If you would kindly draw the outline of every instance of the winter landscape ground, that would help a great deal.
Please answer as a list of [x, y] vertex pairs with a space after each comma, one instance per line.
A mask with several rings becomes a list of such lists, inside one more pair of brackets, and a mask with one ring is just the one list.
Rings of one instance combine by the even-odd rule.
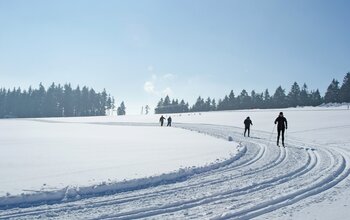
[[[347, 219], [350, 213], [350, 112], [346, 104], [337, 106], [309, 107], [302, 108], [173, 114], [173, 127], [159, 127], [158, 122], [159, 115], [108, 117], [19, 119], [8, 119], [0, 120], [0, 219], [138, 219], [251, 219]], [[288, 121], [288, 129], [286, 135], [286, 148], [276, 146], [276, 133], [273, 121], [282, 110]], [[251, 137], [243, 137], [243, 120], [249, 115], [253, 122]], [[234, 140], [228, 142], [230, 136]]]

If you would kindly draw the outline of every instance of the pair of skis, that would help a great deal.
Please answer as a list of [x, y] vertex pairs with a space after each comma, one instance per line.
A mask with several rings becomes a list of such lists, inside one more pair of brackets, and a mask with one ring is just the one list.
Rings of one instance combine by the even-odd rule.
[[[282, 144], [283, 148], [286, 148], [285, 144]], [[278, 147], [281, 147], [279, 146], [281, 145], [277, 144]]]

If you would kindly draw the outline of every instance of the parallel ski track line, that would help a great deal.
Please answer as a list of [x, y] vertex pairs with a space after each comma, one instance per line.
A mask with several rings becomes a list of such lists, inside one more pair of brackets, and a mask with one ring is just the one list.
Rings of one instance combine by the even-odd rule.
[[[196, 124], [182, 124], [177, 127], [194, 131], [225, 139], [229, 136], [234, 136], [234, 140], [248, 147], [250, 155], [245, 155], [230, 164], [217, 169], [195, 175], [183, 181], [118, 194], [87, 198], [81, 200], [50, 205], [46, 205], [23, 209], [19, 208], [11, 209], [0, 212], [0, 219], [9, 219], [45, 217], [46, 213], [55, 213], [51, 218], [80, 218], [85, 219], [84, 215], [87, 211], [96, 216], [91, 219], [103, 219], [172, 218], [192, 218], [181, 215], [182, 210], [193, 210], [194, 212], [202, 206], [210, 208], [220, 203], [224, 206], [234, 206], [236, 211], [224, 211], [206, 216], [201, 216], [199, 212], [193, 217], [208, 219], [250, 219], [292, 204], [331, 188], [346, 178], [350, 173], [349, 163], [350, 159], [349, 152], [340, 148], [331, 149], [320, 147], [316, 149], [309, 147], [299, 147], [301, 142], [290, 140], [291, 144], [287, 149], [269, 145], [268, 134], [261, 133], [262, 139], [242, 138], [242, 132], [237, 132], [239, 128], [227, 126]], [[282, 194], [272, 199], [265, 196], [276, 188], [285, 188]], [[243, 183], [256, 175], [257, 179], [253, 184], [234, 188], [229, 188], [239, 182]], [[184, 198], [173, 201], [169, 201], [174, 193], [183, 193]], [[254, 201], [248, 205], [240, 201], [249, 200]], [[274, 171], [280, 175], [271, 176], [269, 171]], [[157, 201], [165, 201], [162, 206], [156, 205]], [[300, 159], [305, 159], [302, 163], [292, 162]], [[258, 202], [254, 198], [261, 194], [261, 198]], [[192, 193], [196, 193], [197, 198], [193, 198]], [[231, 202], [232, 198], [236, 198], [237, 202]], [[287, 173], [282, 171], [288, 167]]]
[[[151, 193], [146, 193], [141, 195], [133, 196], [130, 198], [123, 198], [116, 203], [115, 201], [111, 202], [108, 201], [98, 202], [93, 203], [90, 207], [98, 205], [104, 205], [119, 204], [132, 201], [137, 200], [146, 196], [150, 198], [153, 194], [153, 196], [158, 196], [164, 194], [164, 192], [167, 194], [186, 188], [195, 187], [217, 183], [223, 182], [225, 180], [208, 180], [210, 181], [205, 181], [180, 187], [176, 187], [172, 189], [168, 189]], [[255, 152], [254, 156], [245, 160], [244, 160], [237, 165], [232, 164], [231, 170], [232, 169], [237, 169], [248, 164], [251, 164], [251, 161], [256, 161], [260, 159], [263, 155], [264, 154], [266, 149], [264, 148], [259, 147], [259, 151]], [[59, 208], [50, 209], [44, 208], [45, 209], [23, 213], [15, 216], [17, 217], [34, 214], [38, 214], [39, 212], [44, 213], [48, 211], [52, 211], [59, 210]], [[0, 215], [0, 219], [5, 216]], [[208, 171], [208, 173], [212, 172], [216, 172], [214, 171]]]
[[287, 181], [291, 177], [289, 176], [295, 177], [300, 174], [301, 175], [311, 169], [314, 165], [313, 163], [310, 167], [310, 160], [307, 161], [309, 162], [299, 169], [291, 173], [289, 173], [284, 176], [279, 176], [278, 178], [267, 180], [258, 184], [228, 191], [226, 191], [211, 195], [206, 197], [202, 197], [194, 200], [186, 201], [187, 202], [182, 201], [178, 204], [171, 204], [154, 209], [143, 209], [135, 211], [123, 213], [116, 215], [106, 217], [101, 219], [135, 219], [140, 218], [149, 217], [166, 213], [180, 211], [178, 210], [188, 209], [210, 203], [214, 203], [214, 202], [239, 196], [244, 195], [255, 192], [274, 185], [274, 182], [280, 184]]
[[314, 153], [308, 154], [308, 160], [304, 165], [293, 171], [280, 176], [273, 178], [248, 186], [236, 189], [221, 192], [204, 197], [199, 198], [194, 200], [186, 201], [187, 202], [182, 201], [178, 204], [169, 204], [165, 206], [160, 207], [156, 209], [153, 208], [149, 209], [143, 209], [139, 210], [106, 217], [101, 219], [134, 219], [148, 217], [171, 212], [175, 212], [180, 210], [187, 209], [206, 204], [215, 202], [221, 200], [233, 198], [239, 196], [245, 195], [259, 191], [266, 188], [269, 188], [275, 185], [284, 183], [291, 179], [293, 179], [308, 172], [316, 166], [317, 162], [315, 155], [311, 155]]
[[[316, 166], [316, 165], [315, 163], [312, 167], [304, 172], [300, 173], [300, 175], [301, 175], [307, 172], [312, 169], [312, 168]], [[327, 171], [332, 169], [333, 168], [335, 167], [333, 165], [328, 169], [327, 170]], [[344, 178], [349, 174], [345, 173]], [[339, 169], [335, 172], [338, 173], [339, 173]], [[333, 162], [333, 157], [330, 157], [331, 159]], [[143, 217], [145, 217], [148, 215], [143, 215]], [[332, 164], [334, 163], [332, 162], [330, 163]], [[132, 217], [136, 217], [138, 216], [134, 216]], [[295, 176], [292, 177], [295, 178]], [[343, 159], [342, 161], [344, 161]], [[182, 208], [184, 208], [183, 206]], [[144, 212], [143, 214], [145, 214]], [[129, 217], [131, 217], [130, 215]]]
[[[268, 199], [255, 205], [251, 208], [245, 209], [231, 213], [230, 212], [213, 218], [214, 219], [226, 219], [230, 218], [237, 219], [247, 219], [255, 217], [288, 205], [290, 205], [301, 200], [310, 196], [315, 195], [324, 191], [330, 188], [335, 185], [341, 181], [349, 175], [349, 169], [344, 167], [346, 162], [349, 158], [345, 159], [342, 155], [337, 155], [337, 162], [335, 163], [331, 162], [329, 167], [324, 173], [329, 174], [325, 177], [321, 178], [322, 175], [314, 179], [310, 180], [308, 184], [304, 187], [300, 189], [300, 188], [291, 192], [286, 193], [280, 197], [272, 200]], [[246, 193], [242, 199], [247, 201], [247, 197], [250, 193]], [[309, 170], [316, 166], [315, 163]], [[296, 179], [294, 175], [291, 179], [292, 180]], [[335, 172], [327, 172], [332, 170]], [[321, 158], [318, 155], [317, 158]], [[247, 207], [245, 205], [241, 207]], [[326, 153], [331, 153], [329, 152], [323, 152]], [[319, 163], [316, 165], [319, 166]], [[307, 173], [308, 171], [303, 172]], [[348, 167], [348, 163], [346, 166]]]
[[212, 219], [232, 219], [230, 218], [239, 219], [248, 219], [259, 216], [266, 213], [270, 212], [288, 205], [294, 204], [295, 203], [310, 196], [315, 195], [329, 189], [337, 184], [341, 181], [345, 179], [350, 173], [349, 165], [345, 162], [350, 159], [342, 156], [341, 163], [337, 168], [334, 173], [329, 174], [326, 178], [320, 180], [313, 184], [310, 184], [309, 186], [298, 191], [293, 192], [272, 200], [270, 200], [264, 203], [261, 203], [251, 208], [237, 212], [231, 213], [227, 213], [217, 217]]
[[135, 217], [135, 216], [134, 215], [134, 217]]
[[[145, 194], [140, 195], [129, 198], [125, 198], [125, 196], [123, 199], [119, 200], [118, 204], [120, 204], [124, 202], [130, 202], [130, 201], [139, 199], [145, 197], [143, 196], [151, 197], [151, 194], [157, 195], [158, 196], [160, 194], [164, 194], [164, 191], [166, 191], [167, 195], [169, 192], [173, 192], [177, 190], [181, 190], [183, 188], [195, 187], [202, 186], [224, 182], [226, 180], [210, 180], [206, 181], [203, 181], [199, 183], [187, 185], [183, 187], [177, 187], [173, 189], [169, 190], [169, 189], [157, 192]], [[264, 154], [266, 149], [264, 147], [258, 146], [260, 147], [258, 153], [256, 153], [254, 157], [253, 157], [246, 160], [239, 159], [240, 163], [234, 166], [230, 166], [230, 170], [238, 169], [238, 168], [249, 165], [255, 162], [260, 159]], [[271, 164], [274, 166], [278, 165], [285, 158], [285, 151], [278, 151], [279, 153], [278, 157]], [[93, 204], [95, 205], [108, 205], [108, 201], [103, 201], [105, 202], [99, 202]], [[250, 172], [246, 172], [241, 175], [247, 175], [255, 172], [251, 170]], [[208, 171], [209, 174], [204, 173], [202, 177], [200, 178], [205, 178], [203, 177], [211, 174], [209, 173], [214, 171], [212, 171]], [[266, 166], [262, 166], [265, 168], [260, 170], [265, 170], [270, 168], [270, 166], [264, 167]], [[42, 213], [49, 211], [45, 209], [41, 211], [44, 212]], [[227, 167], [224, 172], [228, 171]], [[238, 176], [241, 174], [238, 174], [234, 176]], [[142, 125], [138, 124], [136, 125], [140, 126]], [[21, 215], [25, 215], [23, 212]], [[30, 215], [29, 211], [27, 214]], [[276, 163], [275, 164], [276, 161], [280, 161]], [[53, 209], [49, 209], [52, 211], [53, 211]], [[284, 153], [281, 154], [281, 152], [284, 152]], [[127, 124], [130, 125], [130, 123]], [[280, 156], [283, 155], [282, 157]], [[111, 203], [114, 204], [116, 203]]]
[[[261, 171], [266, 170], [278, 165], [284, 160], [286, 155], [284, 150], [280, 150], [275, 160], [265, 165], [261, 166], [261, 164], [258, 168], [254, 169], [250, 168], [250, 172], [246, 172], [248, 173]], [[225, 135], [217, 135], [219, 131], [212, 132], [208, 132], [208, 131], [204, 132], [204, 133], [212, 136], [221, 138], [226, 139], [229, 135], [234, 133], [236, 136], [237, 139], [238, 137], [239, 142], [246, 141], [247, 139], [239, 137], [240, 133], [238, 132], [233, 132], [233, 131], [232, 127], [225, 127], [220, 129], [221, 131], [225, 130]], [[266, 156], [265, 152], [266, 150], [266, 146], [270, 145], [268, 144], [264, 146], [264, 151], [259, 158], [257, 156], [255, 160], [251, 160], [249, 163], [245, 163], [240, 166], [243, 166], [251, 165], [261, 159], [262, 156]], [[194, 127], [183, 125], [179, 125], [175, 127], [177, 127], [182, 128], [188, 130], [195, 131], [202, 133], [203, 133], [203, 131], [201, 132], [200, 129]], [[256, 141], [250, 140], [248, 141], [251, 143], [253, 143], [261, 145], [261, 141], [260, 143]], [[220, 171], [219, 169], [217, 173], [221, 172]], [[224, 170], [227, 171], [227, 169]], [[215, 130], [215, 129], [211, 129], [214, 130]], [[214, 133], [215, 135], [212, 134]]]

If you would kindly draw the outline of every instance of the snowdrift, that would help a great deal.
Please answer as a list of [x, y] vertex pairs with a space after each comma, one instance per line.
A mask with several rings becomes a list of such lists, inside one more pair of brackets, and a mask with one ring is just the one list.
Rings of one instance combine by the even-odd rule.
[[145, 178], [135, 179], [109, 183], [104, 182], [96, 185], [79, 187], [80, 186], [68, 186], [60, 190], [48, 191], [40, 191], [33, 193], [17, 195], [14, 196], [8, 195], [4, 197], [0, 197], [0, 208], [3, 209], [14, 207], [24, 207], [39, 204], [41, 204], [70, 201], [93, 196], [105, 195], [134, 190], [155, 186], [162, 184], [167, 184], [175, 182], [183, 181], [192, 176], [198, 174], [215, 170], [225, 166], [239, 159], [247, 150], [245, 146], [238, 145], [236, 146], [237, 154], [231, 154], [230, 157], [225, 160], [219, 160], [203, 166], [183, 168], [173, 172], [162, 174], [158, 176], [153, 176]]

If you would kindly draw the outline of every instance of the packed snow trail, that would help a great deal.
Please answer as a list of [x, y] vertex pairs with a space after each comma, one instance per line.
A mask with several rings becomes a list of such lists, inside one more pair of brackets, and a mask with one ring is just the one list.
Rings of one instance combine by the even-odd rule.
[[[241, 128], [227, 126], [203, 124], [177, 124], [176, 127], [224, 139], [231, 137], [245, 147], [245, 151], [241, 156], [224, 166], [194, 175], [172, 183], [160, 184], [150, 187], [123, 192], [89, 197], [73, 201], [66, 201], [49, 205], [47, 204], [24, 208], [20, 207], [0, 210], [0, 219], [32, 219], [39, 218], [62, 219], [200, 219], [247, 219], [257, 217], [303, 200], [311, 196], [319, 194], [331, 188], [344, 179], [349, 175], [349, 153], [343, 149], [309, 145], [287, 138], [287, 148], [274, 146], [275, 139], [271, 142], [269, 133], [255, 131], [252, 138], [244, 138]], [[142, 126], [142, 123], [128, 123], [128, 125]], [[111, 125], [122, 125], [117, 123], [107, 123]], [[147, 124], [147, 126], [154, 126], [154, 124]]]

